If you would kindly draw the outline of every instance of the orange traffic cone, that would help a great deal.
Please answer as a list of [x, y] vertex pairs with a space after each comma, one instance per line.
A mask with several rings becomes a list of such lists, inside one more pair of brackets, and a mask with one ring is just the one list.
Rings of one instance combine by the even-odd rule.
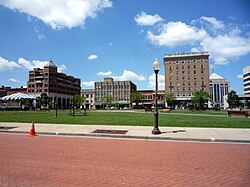
[[32, 121], [32, 125], [29, 133], [29, 136], [37, 136], [35, 130], [34, 121]]

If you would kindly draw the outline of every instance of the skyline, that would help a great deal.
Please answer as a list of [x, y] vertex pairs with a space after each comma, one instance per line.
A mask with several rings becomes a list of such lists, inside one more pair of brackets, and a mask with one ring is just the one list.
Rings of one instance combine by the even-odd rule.
[[130, 80], [137, 85], [137, 89], [154, 89], [155, 79], [152, 64], [156, 57], [161, 63], [161, 69], [159, 73], [159, 89], [164, 89], [164, 71], [163, 58], [164, 54], [187, 53], [201, 51], [208, 51], [210, 55], [209, 62], [211, 76], [213, 68], [215, 73], [229, 80], [231, 85], [231, 90], [235, 90], [238, 94], [243, 94], [243, 68], [250, 65], [250, 16], [248, 12], [250, 5], [247, 0], [223, 0], [219, 2], [212, 0], [207, 5], [205, 1], [192, 0], [188, 1], [160, 0], [156, 2], [152, 0], [136, 1], [87, 0], [83, 1], [74, 0], [68, 1], [54, 1], [44, 0], [39, 3], [34, 0], [29, 1], [25, 0], [14, 2], [7, 0], [0, 0], [0, 39], [1, 43], [0, 48], [0, 85], [15, 87], [26, 86], [28, 78], [28, 71], [36, 67], [42, 67], [47, 61], [52, 60], [58, 67], [59, 71], [81, 79], [81, 89], [94, 88], [94, 82], [103, 81], [104, 77], [113, 77], [115, 81], [122, 80]]

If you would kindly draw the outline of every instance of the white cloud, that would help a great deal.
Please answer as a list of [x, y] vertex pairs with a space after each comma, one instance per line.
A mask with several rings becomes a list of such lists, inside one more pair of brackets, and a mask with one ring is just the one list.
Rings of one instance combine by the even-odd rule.
[[84, 87], [85, 88], [94, 88], [94, 85], [95, 81], [91, 81], [87, 82], [82, 82], [82, 84]]
[[138, 13], [134, 18], [135, 22], [137, 22], [138, 25], [143, 26], [151, 26], [158, 22], [163, 22], [161, 21], [165, 20], [158, 15], [157, 14], [153, 15], [149, 15], [142, 11], [143, 12]]
[[146, 80], [144, 76], [136, 74], [137, 73], [131, 72], [133, 71], [124, 70], [123, 74], [120, 76], [113, 76], [113, 78], [117, 81], [128, 81], [132, 80], [131, 81], [135, 80], [140, 81]]
[[19, 12], [26, 13], [30, 16], [36, 17], [44, 22], [54, 29], [60, 29], [64, 27], [71, 28], [80, 26], [84, 27], [86, 18], [90, 17], [91, 18], [95, 18], [98, 12], [101, 12], [103, 9], [112, 7], [112, 2], [108, 0], [52, 0], [54, 1], [48, 0], [39, 1], [35, 0], [20, 0], [16, 1], [10, 0], [5, 0], [0, 2], [0, 4], [5, 6], [13, 10], [18, 10]]
[[243, 74], [239, 74], [241, 75], [237, 75], [237, 78], [242, 79], [243, 78]]
[[13, 61], [9, 61], [1, 57], [0, 58], [0, 71], [11, 70], [16, 68], [20, 68], [21, 66], [20, 65]]
[[226, 34], [224, 35], [219, 35], [215, 37], [208, 37], [203, 40], [201, 44], [201, 47], [202, 45], [204, 51], [209, 51], [210, 55], [211, 53], [211, 58], [214, 59], [216, 64], [225, 65], [223, 64], [228, 64], [228, 60], [232, 59], [236, 59], [240, 57], [249, 53], [250, 53], [250, 38], [244, 38], [236, 34], [230, 35], [232, 34]]
[[58, 66], [58, 72], [63, 72], [64, 70], [68, 70], [67, 69], [66, 65], [62, 64], [63, 65]]
[[11, 78], [8, 80], [15, 83], [19, 83], [20, 81], [13, 78]]
[[112, 72], [110, 71], [106, 71], [108, 72], [100, 72], [96, 73], [96, 75], [103, 76], [108, 76], [112, 75]]
[[98, 58], [98, 55], [94, 54], [92, 54], [88, 56], [89, 61], [90, 60], [94, 60]]
[[33, 60], [32, 62], [24, 59], [25, 58], [19, 58], [18, 60], [18, 64], [24, 67], [28, 70], [33, 70], [33, 68], [43, 68], [45, 64], [49, 63], [47, 62], [49, 61], [45, 61]]
[[[165, 76], [163, 75], [158, 74], [158, 90], [165, 90]], [[149, 76], [148, 88], [151, 89], [155, 90], [155, 80], [156, 82], [155, 78], [155, 74], [153, 74]]]
[[202, 16], [200, 19], [205, 21], [212, 25], [214, 29], [223, 29], [224, 27], [224, 23], [222, 21], [218, 21], [216, 18], [212, 17], [208, 17]]
[[151, 31], [147, 32], [147, 37], [151, 43], [155, 44], [154, 45], [171, 47], [178, 46], [191, 45], [204, 39], [207, 35], [206, 31], [202, 29], [198, 29], [195, 27], [186, 24], [181, 22], [170, 22], [166, 24], [163, 24], [161, 28], [158, 32], [161, 32], [157, 35], [154, 35]]

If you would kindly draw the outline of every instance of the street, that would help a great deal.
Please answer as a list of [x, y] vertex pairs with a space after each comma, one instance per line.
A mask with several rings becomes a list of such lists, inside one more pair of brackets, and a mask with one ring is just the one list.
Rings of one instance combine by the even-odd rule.
[[0, 182], [1, 186], [250, 186], [250, 144], [233, 144], [211, 143], [180, 142], [160, 141], [111, 139], [55, 136], [42, 136], [30, 137], [26, 135], [12, 134], [0, 134]]

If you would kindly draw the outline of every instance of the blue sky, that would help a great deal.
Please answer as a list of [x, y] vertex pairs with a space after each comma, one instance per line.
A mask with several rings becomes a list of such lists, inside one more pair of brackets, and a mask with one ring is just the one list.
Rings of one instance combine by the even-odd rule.
[[152, 64], [157, 57], [161, 63], [160, 80], [160, 89], [164, 89], [163, 55], [182, 52], [206, 51], [210, 52], [210, 75], [213, 67], [220, 76], [228, 78], [231, 83], [231, 89], [236, 90], [239, 95], [243, 93], [242, 69], [250, 64], [250, 3], [246, 0], [184, 0], [180, 1], [174, 0], [44, 0], [22, 0], [18, 1], [0, 0], [0, 85], [15, 87], [26, 86], [28, 77], [28, 71], [34, 67], [42, 67], [51, 58], [61, 72], [80, 78], [82, 83], [82, 89], [93, 88], [94, 81], [102, 81], [104, 77], [111, 76], [116, 80], [130, 80], [136, 84], [139, 89], [154, 89], [154, 80]]

